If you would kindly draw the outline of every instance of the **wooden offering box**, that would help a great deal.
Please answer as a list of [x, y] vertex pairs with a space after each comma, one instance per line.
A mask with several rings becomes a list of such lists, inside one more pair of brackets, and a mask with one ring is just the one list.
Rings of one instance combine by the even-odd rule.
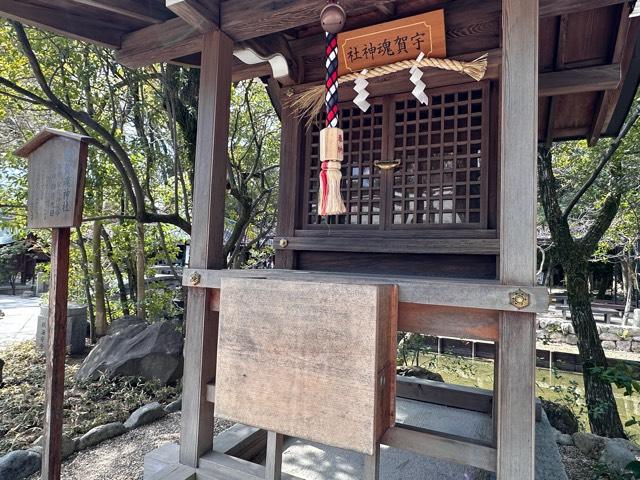
[[392, 285], [367, 285], [240, 278], [223, 278], [221, 286], [220, 321], [215, 405], [217, 416], [230, 420], [291, 436], [372, 455], [381, 437], [395, 421], [395, 357], [398, 299], [398, 288]]

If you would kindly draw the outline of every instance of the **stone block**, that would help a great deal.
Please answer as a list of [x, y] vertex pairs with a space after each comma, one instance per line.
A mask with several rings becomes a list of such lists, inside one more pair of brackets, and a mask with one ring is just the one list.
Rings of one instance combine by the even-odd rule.
[[162, 406], [157, 402], [153, 402], [139, 408], [133, 412], [124, 424], [127, 430], [130, 430], [154, 421], [165, 416], [166, 412]]
[[574, 334], [570, 334], [566, 336], [565, 340], [567, 344], [572, 345], [577, 345], [577, 336]]
[[603, 341], [612, 341], [614, 342], [620, 340], [620, 336], [614, 333], [603, 333], [598, 337]]
[[631, 351], [631, 346], [632, 342], [630, 341], [624, 340], [620, 340], [616, 342], [616, 344], [617, 350], [622, 351]]
[[610, 350], [616, 350], [616, 342], [612, 341], [603, 341], [601, 342], [603, 349]]
[[108, 439], [121, 435], [127, 431], [127, 430], [123, 424], [119, 422], [111, 423], [95, 427], [87, 432], [78, 439], [78, 450], [82, 450], [98, 444]]
[[[85, 349], [85, 341], [87, 334], [87, 307], [77, 305], [69, 304], [67, 308], [67, 341], [68, 353], [72, 355], [83, 353]], [[47, 305], [42, 305], [38, 317], [36, 337], [36, 343], [39, 348], [44, 349], [47, 344], [48, 332], [47, 326], [49, 309]]]
[[575, 446], [584, 454], [592, 458], [597, 458], [604, 445], [604, 438], [588, 432], [578, 432], [572, 435]]
[[640, 341], [633, 341], [631, 345], [631, 351], [633, 352], [640, 353]]

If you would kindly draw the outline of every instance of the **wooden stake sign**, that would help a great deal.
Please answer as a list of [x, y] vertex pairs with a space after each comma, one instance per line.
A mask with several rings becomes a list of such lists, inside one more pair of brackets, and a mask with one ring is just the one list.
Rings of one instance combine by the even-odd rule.
[[339, 56], [340, 60], [339, 71], [340, 76], [350, 73], [354, 73], [380, 66], [407, 60], [415, 60], [421, 52], [431, 58], [446, 58], [446, 45], [444, 15], [444, 10], [438, 10], [419, 15], [338, 34]]
[[87, 137], [53, 129], [45, 129], [17, 151], [16, 155], [29, 158], [28, 177], [28, 227], [33, 228], [52, 228], [51, 277], [51, 287], [49, 295], [48, 342], [46, 354], [45, 415], [43, 433], [43, 446], [41, 476], [42, 480], [59, 480], [61, 467], [62, 414], [63, 408], [67, 318], [70, 228], [81, 224], [87, 156]]

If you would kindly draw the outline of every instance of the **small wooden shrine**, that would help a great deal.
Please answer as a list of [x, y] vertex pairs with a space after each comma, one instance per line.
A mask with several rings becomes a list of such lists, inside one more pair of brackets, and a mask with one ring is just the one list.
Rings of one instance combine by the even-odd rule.
[[[587, 139], [590, 143], [619, 132], [639, 82], [638, 21], [630, 16], [635, 3], [622, 0], [340, 0], [347, 18], [332, 17], [330, 23], [344, 23], [334, 44], [319, 21], [327, 0], [59, 0], [1, 0], [0, 15], [72, 37], [117, 49], [119, 61], [134, 68], [163, 60], [200, 67], [201, 82], [190, 268], [184, 274], [188, 297], [182, 427], [179, 454], [148, 479], [292, 478], [281, 473], [283, 437], [292, 436], [358, 452], [365, 457], [364, 479], [378, 478], [380, 444], [494, 471], [500, 480], [534, 479], [534, 423], [535, 315], [548, 307], [547, 289], [536, 286], [536, 146], [562, 139]], [[230, 92], [232, 81], [262, 76], [283, 124], [275, 270], [225, 271], [222, 245]], [[490, 399], [471, 393], [462, 398], [444, 388], [413, 389], [394, 377], [396, 331], [491, 341], [497, 344], [494, 394]], [[395, 398], [401, 391], [415, 400], [483, 410], [494, 419], [493, 439], [487, 442], [394, 424]], [[341, 175], [339, 192], [345, 213], [322, 216], [329, 174]], [[219, 443], [213, 441], [214, 414], [250, 425]], [[331, 153], [321, 140], [324, 123], [343, 132]], [[431, 20], [416, 27], [411, 19], [427, 14]], [[374, 39], [352, 33], [361, 28], [379, 35]], [[316, 112], [326, 101], [331, 119]], [[262, 453], [264, 465], [249, 461]], [[331, 65], [335, 47], [339, 65]]]

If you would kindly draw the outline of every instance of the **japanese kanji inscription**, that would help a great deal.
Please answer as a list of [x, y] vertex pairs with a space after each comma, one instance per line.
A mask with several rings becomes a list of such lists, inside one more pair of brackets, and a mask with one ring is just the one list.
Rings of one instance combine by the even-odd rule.
[[446, 58], [446, 46], [444, 16], [444, 10], [438, 10], [419, 15], [338, 34], [340, 62], [339, 71], [340, 75], [357, 72], [365, 69], [416, 58], [422, 51], [427, 57], [438, 58]]

